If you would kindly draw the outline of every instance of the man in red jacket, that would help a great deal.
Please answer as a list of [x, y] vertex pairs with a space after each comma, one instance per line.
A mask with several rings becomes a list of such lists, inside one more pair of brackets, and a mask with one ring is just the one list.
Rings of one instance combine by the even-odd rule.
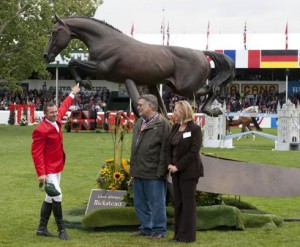
[[75, 95], [80, 91], [79, 84], [78, 84], [72, 88], [72, 92], [70, 94], [63, 102], [59, 110], [54, 103], [45, 103], [43, 111], [44, 111], [44, 118], [34, 130], [32, 134], [32, 138], [33, 140], [31, 148], [31, 152], [36, 171], [40, 184], [45, 183], [45, 182], [54, 184], [55, 188], [61, 195], [55, 196], [49, 196], [47, 193], [41, 208], [40, 219], [40, 223], [36, 232], [37, 236], [44, 236], [48, 237], [55, 236], [48, 231], [47, 226], [52, 210], [53, 212], [58, 229], [58, 237], [63, 240], [68, 240], [70, 239], [64, 227], [62, 213], [62, 209], [61, 205], [62, 199], [60, 184], [61, 173], [64, 167], [65, 159], [65, 155], [63, 147], [62, 120], [68, 110], [73, 103]]

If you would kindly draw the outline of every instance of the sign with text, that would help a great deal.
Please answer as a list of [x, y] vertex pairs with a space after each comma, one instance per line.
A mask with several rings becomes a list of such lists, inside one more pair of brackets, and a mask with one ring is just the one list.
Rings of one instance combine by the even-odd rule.
[[231, 95], [235, 95], [237, 92], [242, 93], [245, 95], [255, 95], [267, 93], [275, 93], [279, 91], [279, 85], [276, 83], [272, 83], [274, 84], [240, 84], [242, 85], [236, 84], [231, 84], [227, 86], [227, 94]]
[[89, 200], [85, 215], [89, 214], [91, 212], [96, 209], [103, 208], [124, 207], [126, 206], [126, 202], [122, 201], [127, 192], [122, 190], [114, 190], [116, 191], [108, 190], [96, 189], [92, 189]]
[[243, 83], [241, 91], [246, 95], [252, 94], [250, 95], [255, 95], [267, 93], [274, 93], [278, 92], [278, 84], [270, 84], [250, 85], [244, 84]]

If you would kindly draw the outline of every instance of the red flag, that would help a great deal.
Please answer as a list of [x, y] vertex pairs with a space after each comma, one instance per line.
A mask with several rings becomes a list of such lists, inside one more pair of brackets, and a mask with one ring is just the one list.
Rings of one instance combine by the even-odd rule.
[[207, 39], [206, 50], [208, 50], [208, 43], [210, 31], [210, 21], [208, 22], [207, 31]]
[[287, 51], [288, 47], [288, 21], [286, 24], [285, 34], [286, 38], [285, 43], [285, 48]]
[[131, 28], [131, 35], [133, 38], [134, 34], [134, 23], [133, 21]]
[[167, 32], [167, 46], [169, 46], [170, 36], [169, 22], [168, 21]]
[[246, 21], [245, 23], [243, 37], [244, 49], [247, 50], [247, 30]]
[[164, 17], [161, 24], [161, 29], [162, 39], [162, 43], [164, 46], [165, 34], [165, 19]]

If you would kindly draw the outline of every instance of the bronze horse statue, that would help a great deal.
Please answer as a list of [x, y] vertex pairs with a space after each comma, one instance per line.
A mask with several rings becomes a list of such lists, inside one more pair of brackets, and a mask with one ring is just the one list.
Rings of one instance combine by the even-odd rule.
[[[227, 84], [233, 81], [235, 74], [235, 68], [234, 63], [229, 57], [224, 54], [211, 51], [199, 51], [191, 49], [173, 46], [153, 45], [140, 42], [124, 34], [107, 23], [92, 18], [84, 17], [70, 17], [62, 19], [55, 15], [56, 22], [47, 46], [44, 53], [44, 58], [47, 63], [53, 62], [58, 54], [67, 47], [71, 39], [75, 38], [81, 41], [87, 46], [89, 54], [89, 61], [85, 61], [70, 59], [68, 66], [76, 82], [84, 86], [80, 76], [80, 71], [90, 75], [94, 75], [96, 79], [106, 80], [118, 83], [124, 83], [129, 95], [132, 100], [133, 111], [138, 117], [137, 104], [140, 95], [137, 86], [147, 86], [149, 93], [157, 95], [160, 110], [166, 117], [166, 110], [159, 92], [157, 85], [165, 83], [173, 90], [173, 92], [185, 97], [198, 95], [206, 97], [200, 111], [211, 116], [217, 116], [223, 113], [219, 108], [211, 109], [213, 101], [219, 97], [225, 95]], [[215, 63], [214, 77], [210, 65], [209, 58]]]

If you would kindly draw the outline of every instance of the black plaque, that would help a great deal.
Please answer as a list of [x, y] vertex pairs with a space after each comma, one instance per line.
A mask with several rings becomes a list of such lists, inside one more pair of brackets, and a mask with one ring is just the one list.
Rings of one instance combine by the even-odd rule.
[[85, 214], [86, 215], [93, 211], [94, 210], [100, 208], [107, 208], [124, 207], [128, 204], [125, 204], [127, 203], [122, 201], [127, 192], [123, 190], [114, 190], [116, 191], [108, 190], [96, 189], [92, 189], [89, 200], [87, 208]]

